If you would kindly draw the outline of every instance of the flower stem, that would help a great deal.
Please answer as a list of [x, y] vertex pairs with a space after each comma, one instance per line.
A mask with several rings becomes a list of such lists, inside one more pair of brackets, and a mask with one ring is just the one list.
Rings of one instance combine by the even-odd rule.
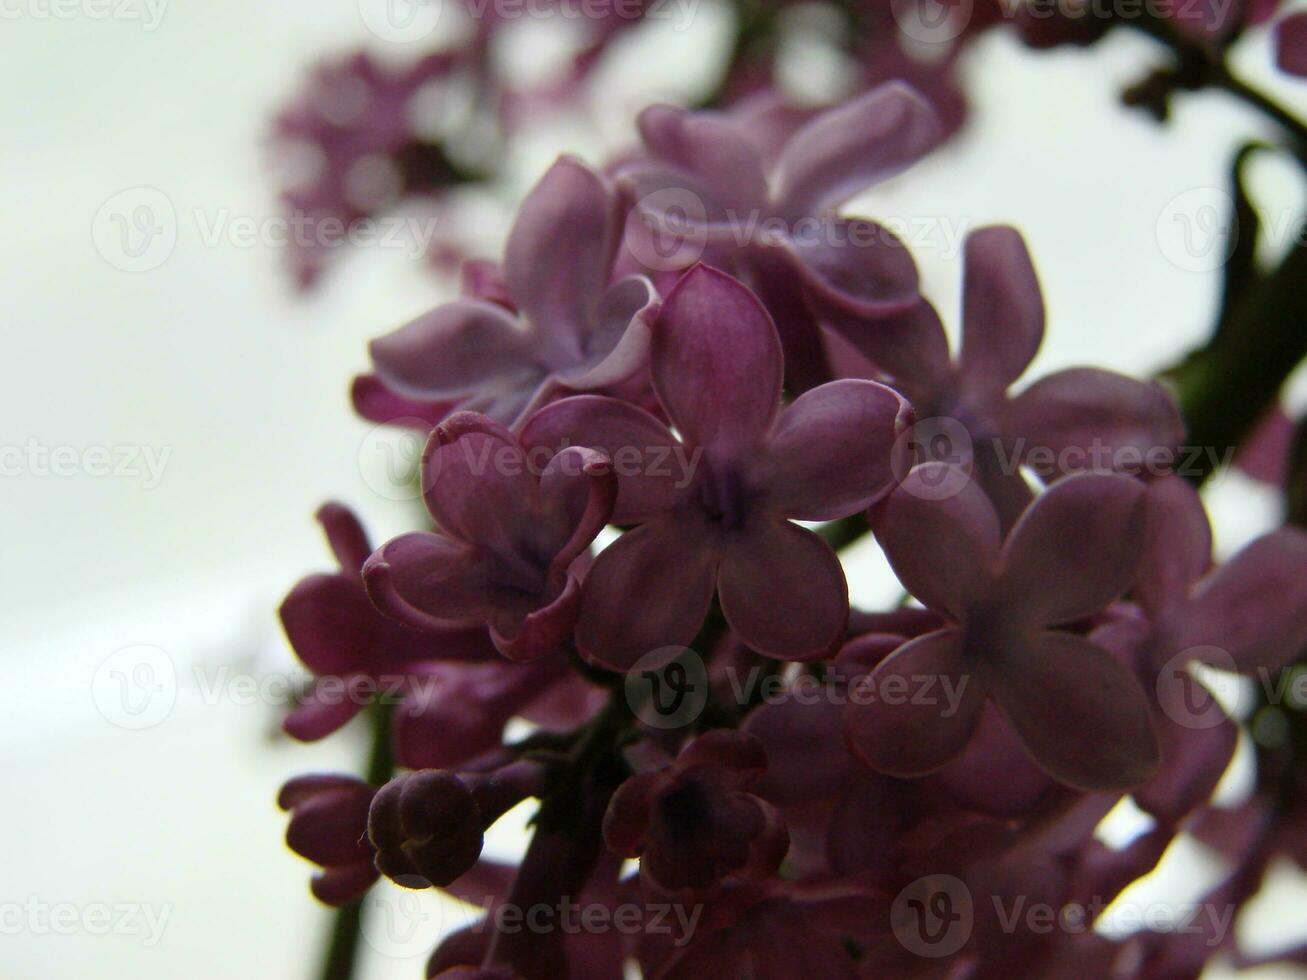
[[[319, 977], [323, 980], [352, 980], [357, 962], [357, 953], [364, 911], [362, 899], [338, 908], [335, 914], [329, 940]], [[371, 744], [365, 779], [373, 786], [382, 786], [392, 777], [394, 770], [393, 750], [390, 736], [393, 705], [379, 699], [369, 707], [368, 713], [371, 723]]]

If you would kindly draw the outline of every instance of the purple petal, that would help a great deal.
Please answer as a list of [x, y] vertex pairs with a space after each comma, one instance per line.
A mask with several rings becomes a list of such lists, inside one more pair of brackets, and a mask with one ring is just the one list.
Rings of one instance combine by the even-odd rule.
[[351, 401], [355, 411], [360, 417], [379, 424], [399, 425], [427, 432], [456, 407], [458, 401], [444, 400], [418, 400], [406, 398], [393, 392], [385, 386], [377, 376], [369, 374], [356, 376], [351, 385]]
[[282, 727], [287, 734], [300, 741], [310, 742], [319, 740], [340, 729], [361, 711], [365, 703], [363, 698], [350, 695], [346, 685], [339, 683], [340, 678], [334, 678], [328, 689], [318, 683], [283, 719]]
[[1158, 772], [1147, 784], [1134, 790], [1133, 795], [1140, 808], [1167, 824], [1175, 825], [1210, 799], [1233, 757], [1238, 737], [1238, 729], [1215, 699], [1192, 674], [1185, 670], [1176, 672], [1173, 683], [1183, 684], [1187, 690], [1174, 692], [1176, 697], [1184, 698], [1186, 715], [1183, 723], [1163, 710], [1154, 713], [1158, 732], [1161, 760]]
[[1298, 12], [1284, 18], [1275, 26], [1275, 49], [1277, 67], [1282, 71], [1297, 76], [1307, 76], [1307, 13]]
[[686, 441], [719, 457], [738, 459], [759, 445], [772, 425], [780, 400], [783, 364], [779, 336], [767, 311], [745, 285], [721, 272], [699, 264], [683, 276], [666, 299], [655, 329], [652, 351], [653, 383], [665, 410]]
[[778, 160], [773, 198], [786, 215], [795, 218], [835, 208], [860, 192], [909, 167], [941, 142], [944, 135], [933, 110], [916, 92], [901, 83], [889, 83], [813, 118], [790, 139]]
[[410, 532], [385, 543], [364, 565], [364, 579], [369, 597], [374, 605], [389, 617], [419, 630], [444, 629], [453, 622], [488, 621], [496, 609], [494, 585], [489, 564], [482, 552], [441, 535], [427, 532]]
[[569, 577], [563, 590], [551, 603], [529, 612], [506, 633], [492, 627], [491, 636], [498, 651], [510, 660], [521, 663], [531, 662], [549, 655], [566, 653], [579, 612], [580, 598], [580, 583], [575, 577]]
[[648, 364], [653, 324], [659, 309], [659, 301], [652, 283], [645, 276], [628, 276], [612, 286], [604, 295], [597, 312], [594, 330], [586, 338], [585, 361], [573, 370], [558, 373], [557, 378], [571, 389], [586, 390], [617, 385], [630, 378]]
[[960, 362], [964, 384], [971, 391], [986, 394], [1001, 393], [1024, 372], [1042, 343], [1045, 319], [1043, 301], [1036, 273], [1022, 237], [1014, 228], [998, 226], [978, 230], [967, 237], [965, 248], [965, 277], [963, 295], [963, 339]]
[[607, 281], [616, 245], [617, 218], [613, 196], [601, 177], [575, 157], [560, 157], [522, 202], [505, 250], [504, 272], [516, 303], [530, 321], [550, 359], [572, 364], [580, 359], [582, 338], [592, 325]]
[[1218, 567], [1199, 583], [1170, 637], [1167, 654], [1191, 648], [1219, 647], [1241, 672], [1275, 671], [1292, 661], [1307, 643], [1307, 533], [1295, 528], [1282, 528], [1255, 540]]
[[832, 327], [878, 368], [887, 374], [907, 397], [922, 408], [935, 402], [949, 381], [952, 370], [948, 340], [942, 323], [934, 307], [926, 299], [921, 299], [909, 308], [894, 315], [872, 319], [845, 317], [831, 318]]
[[694, 639], [709, 609], [714, 590], [718, 563], [717, 544], [702, 530], [670, 515], [629, 531], [599, 554], [585, 581], [580, 617], [576, 629], [577, 648], [589, 662], [617, 671], [628, 671], [640, 658], [664, 646], [688, 644]]
[[1031, 640], [1028, 650], [1009, 648], [985, 671], [986, 687], [1034, 759], [1050, 776], [1071, 787], [1088, 790], [1121, 790], [1138, 786], [1155, 773], [1160, 755], [1147, 699], [1135, 675], [1111, 654], [1086, 639], [1067, 633], [1046, 630]]
[[555, 455], [541, 473], [539, 493], [542, 524], [559, 529], [561, 539], [552, 550], [551, 568], [556, 571], [565, 571], [577, 557], [586, 550], [611, 517], [617, 493], [617, 482], [608, 456], [587, 448], [571, 447]]
[[890, 564], [905, 588], [928, 607], [961, 620], [971, 603], [991, 592], [998, 569], [1001, 541], [998, 518], [991, 503], [979, 486], [954, 469], [941, 462], [931, 462], [915, 467], [892, 494], [871, 511], [872, 526]]
[[1034, 383], [1010, 403], [1001, 422], [1004, 436], [1024, 460], [1045, 478], [1088, 469], [1138, 471], [1146, 466], [1156, 469], [1166, 466], [1184, 437], [1184, 427], [1173, 398], [1156, 382], [1143, 382], [1100, 369], [1080, 368], [1054, 373]]
[[461, 299], [438, 307], [397, 330], [371, 342], [369, 349], [378, 377], [388, 389], [408, 398], [427, 400], [448, 399], [481, 392], [487, 387], [516, 388], [525, 386], [525, 379], [539, 373], [530, 352], [530, 339], [510, 314], [496, 305], [477, 300]]
[[767, 200], [767, 184], [758, 150], [727, 122], [708, 113], [691, 113], [681, 108], [665, 105], [654, 105], [640, 112], [637, 123], [643, 142], [657, 157], [698, 177], [705, 182], [715, 199], [743, 220]]
[[348, 507], [333, 501], [322, 505], [315, 516], [323, 528], [333, 552], [343, 571], [359, 571], [373, 550], [364, 529], [356, 516]]
[[471, 412], [460, 412], [434, 429], [423, 455], [422, 482], [426, 506], [441, 528], [452, 536], [469, 543], [485, 546], [501, 556], [515, 554], [518, 542], [529, 537], [538, 491], [537, 482], [529, 469], [527, 456], [514, 436], [499, 423]]
[[663, 423], [635, 405], [609, 397], [586, 395], [563, 399], [542, 409], [529, 419], [521, 434], [522, 445], [532, 458], [539, 449], [553, 453], [569, 446], [586, 446], [602, 452], [610, 459], [618, 480], [618, 495], [611, 521], [620, 524], [644, 522], [674, 507], [684, 497], [698, 460], [674, 438]]
[[[866, 764], [879, 772], [902, 777], [921, 776], [940, 769], [963, 752], [980, 719], [986, 695], [964, 659], [959, 630], [949, 628], [909, 641], [860, 683], [865, 686], [852, 690], [845, 714], [845, 734], [851, 747]], [[931, 692], [929, 696], [916, 696], [925, 691]]]
[[361, 588], [357, 576], [338, 574], [324, 575], [307, 576], [293, 588], [281, 605], [279, 613], [287, 637], [300, 660], [317, 675], [348, 675], [366, 668], [368, 655], [375, 645], [379, 618]]
[[992, 703], [987, 703], [975, 733], [964, 753], [937, 774], [940, 782], [952, 797], [971, 809], [1005, 818], [1015, 818], [1028, 813], [1047, 795], [1054, 783], [1030, 759], [1023, 746]]
[[778, 518], [771, 518], [726, 539], [717, 583], [722, 611], [729, 625], [746, 645], [767, 656], [785, 660], [808, 660], [830, 655], [843, 638], [848, 615], [847, 585], [836, 553], [817, 534]]
[[1097, 612], [1126, 592], [1137, 579], [1144, 542], [1143, 484], [1126, 477], [1102, 474], [1084, 474], [1059, 481], [1034, 502], [1017, 523], [1006, 541], [1001, 586], [1014, 611], [1019, 608], [1028, 623], [1039, 625], [1064, 624]]
[[1150, 614], [1155, 615], [1167, 608], [1185, 601], [1192, 586], [1211, 566], [1212, 540], [1210, 526], [1201, 500], [1191, 484], [1179, 476], [1168, 476], [1150, 484], [1145, 495], [1146, 543], [1136, 591], [1139, 601]]
[[903, 471], [904, 460], [895, 458], [907, 448], [899, 437], [911, 422], [911, 408], [896, 392], [873, 381], [845, 380], [828, 383], [803, 394], [782, 413], [765, 447], [759, 479], [766, 488], [772, 503], [787, 517], [812, 521], [836, 520], [868, 507], [891, 489], [895, 475]]
[[803, 282], [816, 309], [827, 318], [842, 316], [876, 318], [903, 311], [919, 301], [917, 268], [911, 254], [898, 236], [883, 226], [859, 218], [830, 218], [815, 226], [801, 225], [783, 244], [793, 260], [793, 268]]

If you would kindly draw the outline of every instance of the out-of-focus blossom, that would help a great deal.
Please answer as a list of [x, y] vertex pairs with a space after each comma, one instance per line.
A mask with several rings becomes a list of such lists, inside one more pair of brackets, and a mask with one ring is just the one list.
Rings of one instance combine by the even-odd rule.
[[278, 797], [278, 805], [291, 814], [286, 836], [288, 846], [298, 854], [321, 866], [323, 870], [312, 879], [311, 888], [316, 898], [329, 905], [344, 905], [362, 895], [379, 877], [373, 863], [374, 851], [367, 839], [368, 812], [376, 790], [363, 781], [349, 775], [315, 774], [293, 778], [283, 786]]

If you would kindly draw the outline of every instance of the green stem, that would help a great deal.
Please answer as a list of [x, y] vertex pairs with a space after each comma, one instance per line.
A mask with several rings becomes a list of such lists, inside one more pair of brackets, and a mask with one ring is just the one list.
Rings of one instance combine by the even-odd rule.
[[[321, 980], [352, 980], [357, 962], [357, 954], [364, 910], [362, 899], [337, 909], [335, 914], [329, 942], [319, 976]], [[372, 786], [381, 786], [389, 780], [395, 771], [391, 738], [392, 705], [379, 700], [369, 707], [368, 712], [372, 725], [370, 754], [365, 777]]]

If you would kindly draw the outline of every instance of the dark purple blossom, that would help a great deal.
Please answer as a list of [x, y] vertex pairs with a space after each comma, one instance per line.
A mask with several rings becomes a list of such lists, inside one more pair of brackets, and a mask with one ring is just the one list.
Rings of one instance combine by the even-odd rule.
[[917, 467], [873, 513], [873, 527], [895, 572], [913, 595], [950, 618], [953, 625], [910, 641], [873, 671], [866, 682], [884, 693], [928, 676], [956, 693], [956, 700], [889, 697], [849, 706], [846, 729], [855, 749], [875, 770], [911, 777], [936, 771], [961, 753], [978, 726], [986, 699], [991, 697], [1036, 763], [1061, 782], [1086, 789], [1124, 788], [1140, 784], [1157, 766], [1157, 748], [1147, 699], [1130, 670], [1106, 650], [1065, 627], [1100, 612], [1136, 581], [1143, 545], [1142, 484], [1122, 476], [1084, 474], [1058, 482], [1032, 504], [1004, 541], [995, 509], [977, 484], [965, 480], [954, 497], [931, 499], [946, 464], [931, 462]]
[[441, 531], [407, 533], [387, 543], [369, 559], [363, 571], [369, 593], [381, 609], [419, 629], [444, 629], [449, 621], [486, 623], [497, 648], [508, 658], [525, 662], [566, 648], [576, 615], [581, 585], [572, 567], [610, 517], [616, 492], [615, 479], [603, 454], [575, 446], [546, 457], [527, 453], [507, 428], [483, 416], [464, 412], [450, 418], [433, 432], [422, 462], [424, 498]]
[[463, 408], [477, 411], [510, 425], [531, 406], [542, 404], [562, 391], [608, 388], [628, 381], [646, 365], [649, 324], [657, 306], [652, 284], [641, 275], [610, 282], [621, 225], [618, 196], [604, 178], [573, 157], [561, 157], [550, 169], [523, 202], [506, 247], [501, 280], [495, 276], [496, 300], [485, 298], [486, 282], [480, 281], [480, 291], [437, 308], [370, 345], [376, 374], [385, 387], [406, 398], [432, 401], [458, 400]]
[[367, 839], [368, 812], [376, 789], [350, 775], [316, 774], [297, 777], [283, 785], [278, 797], [278, 805], [291, 814], [286, 836], [288, 846], [298, 854], [321, 866], [323, 870], [312, 879], [311, 888], [316, 898], [329, 905], [343, 905], [359, 897], [378, 879], [378, 873], [373, 864], [373, 849]]
[[[717, 593], [726, 620], [746, 644], [769, 656], [801, 660], [826, 655], [842, 638], [848, 613], [847, 588], [839, 561], [824, 540], [790, 520], [831, 520], [859, 512], [891, 488], [896, 438], [906, 426], [911, 410], [894, 391], [869, 381], [838, 381], [807, 392], [780, 412], [782, 357], [778, 335], [765, 309], [743, 285], [720, 272], [701, 265], [686, 274], [667, 298], [653, 333], [652, 383], [679, 439], [657, 418], [625, 402], [593, 396], [566, 399], [539, 412], [522, 432], [525, 445], [545, 448], [583, 441], [604, 451], [619, 467], [619, 487], [613, 522], [640, 525], [600, 553], [586, 582], [576, 637], [579, 651], [594, 663], [623, 671], [657, 647], [691, 642]], [[639, 459], [635, 469], [619, 465], [627, 458]]]

